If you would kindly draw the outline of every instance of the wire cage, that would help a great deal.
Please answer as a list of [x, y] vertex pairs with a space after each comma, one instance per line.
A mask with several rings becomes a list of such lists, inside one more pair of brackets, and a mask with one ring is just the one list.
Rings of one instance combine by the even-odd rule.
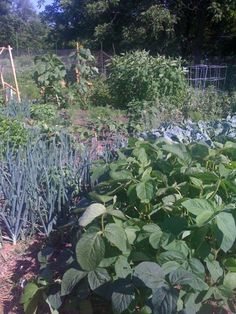
[[212, 86], [217, 90], [219, 91], [223, 89], [225, 85], [227, 73], [227, 65], [215, 65], [197, 64], [199, 65], [194, 65], [188, 66], [188, 79], [189, 85], [195, 89], [205, 90], [207, 87]]

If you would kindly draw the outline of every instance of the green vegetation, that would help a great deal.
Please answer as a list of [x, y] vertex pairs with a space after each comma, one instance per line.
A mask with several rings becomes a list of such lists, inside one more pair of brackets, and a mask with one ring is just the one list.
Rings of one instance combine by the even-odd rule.
[[[214, 310], [226, 304], [234, 312], [235, 265], [234, 252], [236, 230], [235, 219], [235, 184], [234, 180], [236, 151], [235, 143], [216, 144], [215, 148], [211, 149], [201, 144], [184, 145], [180, 144], [168, 144], [162, 141], [152, 143], [143, 141], [131, 140], [128, 148], [120, 152], [118, 160], [103, 168], [108, 179], [102, 180], [88, 196], [92, 202], [90, 206], [76, 210], [79, 220], [60, 229], [39, 254], [40, 270], [37, 280], [27, 285], [22, 299], [26, 313], [31, 307], [35, 310], [43, 303], [48, 305], [51, 310], [84, 310], [87, 305], [92, 310], [93, 294], [111, 301], [113, 313], [181, 313], [189, 311], [203, 313]], [[93, 179], [103, 176], [100, 165], [93, 171]], [[57, 257], [52, 264], [51, 260], [52, 256]]]
[[[234, 54], [236, 5], [232, 0], [182, 1], [79, 0], [55, 0], [38, 15], [28, 0], [5, 0], [0, 2], [0, 46], [11, 44], [17, 54], [15, 61], [22, 99], [20, 104], [13, 101], [6, 104], [0, 93], [0, 240], [16, 243], [39, 233], [45, 236], [38, 255], [39, 269], [34, 279], [26, 284], [20, 301], [26, 314], [40, 313], [105, 313], [176, 314], [235, 313], [236, 265], [236, 179], [236, 102], [233, 64], [224, 90], [218, 91], [213, 85], [203, 89], [194, 89], [188, 85], [185, 65], [192, 61], [199, 62], [208, 55], [218, 55], [220, 59]], [[107, 55], [100, 61], [106, 64], [106, 75], [99, 75], [97, 66], [98, 56], [94, 56], [89, 49], [96, 51], [101, 48], [114, 57], [105, 62]], [[65, 58], [49, 52], [54, 49], [74, 48], [74, 52]], [[40, 49], [38, 57], [20, 56], [20, 48], [31, 50]], [[8, 68], [9, 60], [3, 58], [1, 65]], [[5, 78], [10, 80], [10, 73], [5, 71]], [[48, 47], [48, 53], [41, 52], [43, 47]]]

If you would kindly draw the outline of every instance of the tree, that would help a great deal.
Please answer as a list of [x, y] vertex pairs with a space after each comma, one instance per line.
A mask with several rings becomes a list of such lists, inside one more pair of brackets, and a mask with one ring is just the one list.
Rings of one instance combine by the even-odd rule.
[[41, 21], [34, 9], [31, 2], [28, 0], [4, 0], [0, 2], [0, 46], [5, 46], [9, 44], [17, 49], [38, 48], [42, 48], [46, 38], [47, 32], [47, 27]]
[[110, 50], [113, 44], [118, 52], [137, 48], [150, 50], [154, 54], [158, 52], [171, 55], [181, 55], [185, 57], [194, 57], [197, 62], [207, 54], [215, 54], [223, 51], [222, 47], [227, 43], [228, 50], [227, 53], [233, 53], [234, 49], [233, 46], [236, 36], [236, 29], [235, 25], [236, 17], [236, 0], [95, 0], [55, 0], [51, 6], [46, 6], [43, 17], [48, 23], [51, 28], [51, 34], [61, 47], [67, 47], [72, 40], [79, 40], [88, 43], [91, 47], [98, 48], [102, 42], [105, 50]]

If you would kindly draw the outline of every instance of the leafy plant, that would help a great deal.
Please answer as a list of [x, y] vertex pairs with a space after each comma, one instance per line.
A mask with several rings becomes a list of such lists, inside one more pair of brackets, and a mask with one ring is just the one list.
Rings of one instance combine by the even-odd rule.
[[[101, 181], [75, 211], [80, 217], [74, 224], [66, 226], [59, 231], [60, 237], [56, 243], [57, 251], [52, 244], [52, 237], [49, 247], [44, 247], [38, 256], [42, 266], [37, 281], [27, 284], [22, 300], [26, 313], [32, 305], [35, 311], [41, 302], [47, 304], [52, 313], [64, 309], [79, 309], [86, 299], [91, 309], [94, 293], [101, 302], [100, 295], [113, 304], [108, 313], [202, 313], [211, 311], [226, 305], [235, 313], [233, 302], [235, 285], [235, 241], [236, 235], [235, 212], [235, 199], [236, 195], [235, 178], [236, 145], [230, 141], [223, 144], [215, 143], [216, 148], [212, 149], [202, 144], [169, 144], [162, 140], [153, 143], [141, 140], [130, 139], [129, 147], [119, 152], [119, 159], [109, 165], [100, 165], [93, 173], [93, 178]], [[90, 205], [85, 209], [86, 203], [90, 198]]]
[[182, 102], [186, 93], [186, 81], [183, 68], [182, 68], [180, 59], [173, 59], [162, 56], [152, 57], [147, 51], [134, 51], [112, 58], [110, 65], [110, 73], [108, 82], [112, 97], [115, 105], [120, 108], [126, 108], [128, 103], [133, 100], [142, 101], [147, 101], [159, 99], [164, 99], [178, 107]]
[[37, 68], [34, 74], [34, 79], [37, 85], [40, 89], [45, 103], [52, 101], [56, 103], [59, 107], [64, 106], [63, 99], [62, 89], [65, 83], [66, 70], [65, 66], [59, 57], [50, 53], [49, 55], [39, 56], [35, 57], [35, 63]]
[[7, 144], [8, 144], [14, 148], [12, 149], [16, 149], [27, 142], [28, 135], [28, 131], [27, 130], [23, 125], [23, 124], [15, 119], [0, 116], [0, 151], [1, 153], [5, 151]]
[[30, 109], [30, 113], [31, 117], [32, 118], [36, 120], [48, 122], [55, 120], [57, 114], [56, 111], [55, 106], [48, 104], [40, 104], [38, 105], [32, 105]]
[[186, 143], [199, 142], [213, 147], [215, 146], [214, 141], [223, 143], [228, 140], [235, 141], [236, 131], [236, 116], [230, 117], [229, 115], [226, 119], [222, 119], [205, 122], [206, 121], [193, 122], [190, 120], [183, 123], [165, 123], [161, 124], [158, 128], [150, 130], [147, 129], [143, 132], [139, 133], [140, 136], [145, 139], [152, 139], [152, 140], [163, 137], [170, 142], [182, 143]]

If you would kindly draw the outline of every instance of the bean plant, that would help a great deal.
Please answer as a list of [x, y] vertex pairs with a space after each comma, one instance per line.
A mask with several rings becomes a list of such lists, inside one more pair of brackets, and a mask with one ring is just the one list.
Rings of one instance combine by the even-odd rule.
[[91, 313], [95, 303], [101, 302], [108, 313], [177, 313], [181, 314], [192, 313], [213, 313], [220, 309], [222, 313], [228, 309], [234, 312], [234, 290], [236, 286], [236, 270], [235, 249], [236, 227], [235, 221], [236, 215], [235, 201], [236, 195], [235, 173], [236, 169], [236, 146], [234, 142], [214, 143], [214, 149], [204, 144], [170, 144], [161, 139], [154, 142], [130, 139], [129, 146], [118, 153], [119, 158], [109, 165], [100, 163], [93, 173], [93, 177], [101, 182], [81, 201], [80, 205], [74, 212], [74, 222], [59, 229], [55, 240], [55, 234], [38, 255], [41, 266], [38, 278], [26, 286], [21, 300], [27, 313], [38, 310], [43, 304], [53, 313], [80, 311]]

